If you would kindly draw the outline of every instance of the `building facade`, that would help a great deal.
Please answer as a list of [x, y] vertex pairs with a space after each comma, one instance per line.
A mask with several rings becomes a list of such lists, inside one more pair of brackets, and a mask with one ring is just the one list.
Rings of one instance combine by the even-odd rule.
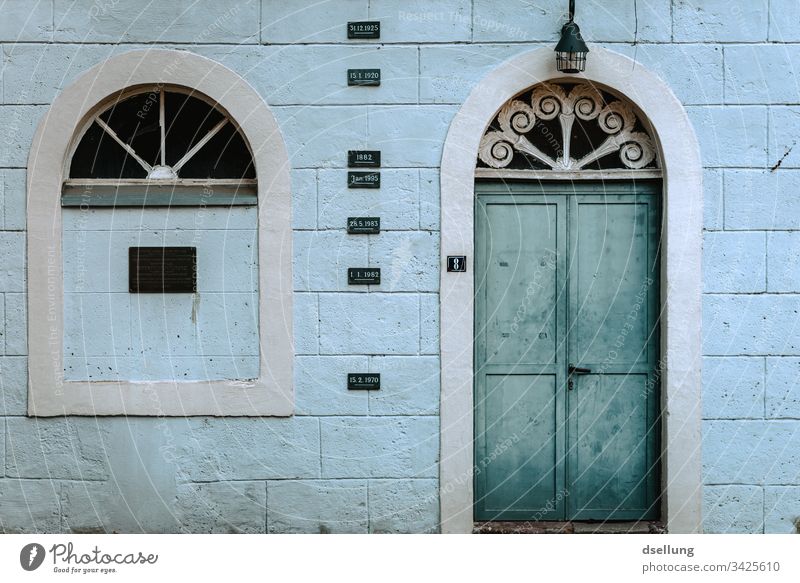
[[397, 0], [167, 2], [41, 0], [5, 3], [0, 28], [3, 49], [0, 166], [3, 178], [0, 244], [0, 460], [0, 530], [7, 532], [470, 532], [481, 521], [654, 521], [672, 532], [794, 533], [800, 529], [800, 294], [800, 205], [795, 201], [800, 163], [795, 147], [800, 124], [798, 3], [788, 0], [762, 0], [741, 6], [716, 0], [578, 1], [576, 19], [589, 46], [585, 73], [559, 73], [553, 51], [566, 17], [567, 1]]

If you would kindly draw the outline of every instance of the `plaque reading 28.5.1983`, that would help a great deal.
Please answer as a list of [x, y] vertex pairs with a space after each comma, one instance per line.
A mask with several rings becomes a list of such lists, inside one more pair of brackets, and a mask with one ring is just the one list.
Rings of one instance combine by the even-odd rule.
[[196, 247], [129, 247], [129, 293], [195, 293], [197, 288], [197, 272]]

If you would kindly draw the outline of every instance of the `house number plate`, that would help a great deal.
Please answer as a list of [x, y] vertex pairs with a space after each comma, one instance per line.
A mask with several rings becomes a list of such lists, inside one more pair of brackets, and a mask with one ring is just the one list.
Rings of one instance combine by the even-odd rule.
[[348, 284], [353, 285], [376, 285], [380, 284], [381, 278], [381, 272], [380, 268], [348, 268]]
[[347, 27], [347, 39], [376, 39], [380, 38], [380, 21], [358, 21], [356, 22], [348, 22]]
[[447, 256], [447, 272], [466, 272], [466, 256]]
[[347, 380], [347, 386], [349, 390], [376, 390], [380, 389], [380, 373], [348, 373]]
[[380, 172], [357, 172], [353, 171], [348, 173], [348, 188], [380, 188]]
[[347, 232], [350, 234], [380, 234], [380, 217], [349, 217], [347, 220]]
[[351, 86], [379, 86], [381, 79], [381, 73], [380, 69], [348, 69], [347, 73], [348, 85]]

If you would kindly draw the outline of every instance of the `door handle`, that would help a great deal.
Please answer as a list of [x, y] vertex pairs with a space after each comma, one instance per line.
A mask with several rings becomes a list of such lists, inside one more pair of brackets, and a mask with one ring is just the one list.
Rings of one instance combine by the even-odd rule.
[[577, 375], [584, 375], [591, 374], [591, 369], [585, 368], [577, 367], [571, 364], [568, 367], [568, 373], [570, 376], [574, 374]]

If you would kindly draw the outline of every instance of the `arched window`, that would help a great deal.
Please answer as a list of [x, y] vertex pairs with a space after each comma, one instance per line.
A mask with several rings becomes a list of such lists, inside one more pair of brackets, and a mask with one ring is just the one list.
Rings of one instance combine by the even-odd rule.
[[28, 305], [29, 359], [28, 412], [32, 415], [195, 415], [284, 416], [293, 414], [292, 268], [291, 205], [288, 158], [277, 123], [263, 99], [242, 77], [216, 62], [185, 51], [150, 49], [117, 55], [87, 71], [58, 95], [39, 125], [28, 160]]

